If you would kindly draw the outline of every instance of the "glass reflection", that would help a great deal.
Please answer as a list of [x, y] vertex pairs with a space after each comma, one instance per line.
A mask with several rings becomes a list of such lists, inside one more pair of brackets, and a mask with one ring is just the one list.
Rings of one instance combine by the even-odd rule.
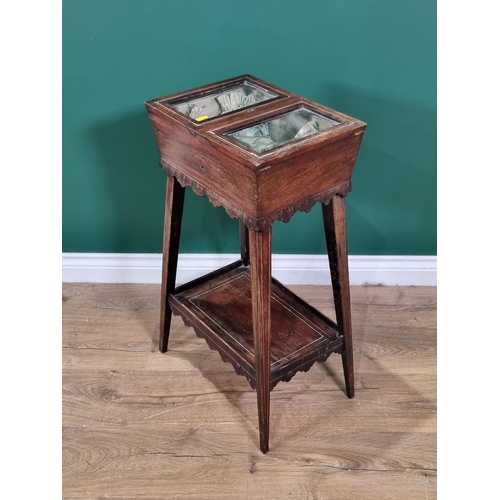
[[246, 83], [218, 92], [198, 98], [184, 101], [173, 105], [177, 110], [198, 121], [202, 121], [206, 119], [225, 114], [232, 111], [250, 106], [276, 97], [277, 95]]
[[233, 139], [259, 153], [265, 152], [303, 137], [309, 136], [318, 132], [338, 125], [340, 122], [334, 120], [323, 116], [304, 108], [283, 115], [253, 126], [249, 127], [233, 132], [229, 132], [225, 134]]

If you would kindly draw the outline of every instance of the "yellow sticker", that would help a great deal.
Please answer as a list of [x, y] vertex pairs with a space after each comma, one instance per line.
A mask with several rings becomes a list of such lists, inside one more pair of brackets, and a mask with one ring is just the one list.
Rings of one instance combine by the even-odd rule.
[[201, 121], [205, 120], [209, 118], [210, 117], [205, 115], [197, 118], [196, 117], [196, 121], [200, 122]]

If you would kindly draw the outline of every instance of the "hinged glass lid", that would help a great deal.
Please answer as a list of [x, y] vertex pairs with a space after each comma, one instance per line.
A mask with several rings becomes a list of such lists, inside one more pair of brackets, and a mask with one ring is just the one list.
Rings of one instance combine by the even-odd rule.
[[217, 91], [211, 94], [191, 99], [187, 98], [180, 102], [170, 104], [176, 109], [199, 122], [206, 119], [218, 116], [233, 111], [250, 106], [278, 97], [276, 94], [245, 82], [220, 91]]
[[224, 135], [259, 153], [265, 152], [303, 137], [309, 136], [326, 129], [339, 125], [341, 122], [326, 117], [305, 108], [301, 108], [252, 126], [235, 131], [226, 132]]

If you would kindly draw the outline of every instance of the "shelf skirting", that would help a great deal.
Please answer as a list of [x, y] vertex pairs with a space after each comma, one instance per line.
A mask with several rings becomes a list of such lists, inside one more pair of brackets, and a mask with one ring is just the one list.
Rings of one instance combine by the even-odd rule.
[[[186, 325], [192, 327], [198, 336], [205, 339], [211, 349], [218, 351], [223, 361], [231, 363], [237, 373], [246, 377], [252, 388], [256, 387], [256, 364], [254, 352], [254, 339], [252, 317], [252, 305], [250, 269], [240, 264], [239, 268], [230, 266], [204, 278], [182, 286], [169, 296], [169, 303], [174, 314], [180, 315]], [[297, 296], [273, 277], [271, 289], [271, 312], [270, 381], [271, 390], [279, 381], [289, 381], [298, 371], [308, 371], [316, 361], [325, 361], [332, 352], [341, 353], [344, 348], [344, 339], [339, 333], [336, 323]]]

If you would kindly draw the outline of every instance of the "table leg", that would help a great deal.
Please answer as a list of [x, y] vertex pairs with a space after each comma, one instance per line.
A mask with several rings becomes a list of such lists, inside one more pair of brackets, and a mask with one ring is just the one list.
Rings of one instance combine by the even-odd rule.
[[328, 205], [322, 205], [325, 235], [328, 253], [336, 316], [340, 332], [344, 338], [344, 347], [342, 357], [347, 397], [354, 398], [354, 377], [352, 333], [348, 264], [345, 207], [344, 197], [336, 195]]
[[271, 228], [264, 231], [249, 231], [249, 239], [252, 304], [252, 312], [254, 347], [259, 421], [260, 447], [262, 453], [267, 453], [269, 446], [270, 384], [270, 349], [271, 327]]
[[245, 266], [248, 266], [249, 262], [249, 232], [247, 227], [241, 219], [239, 223], [240, 240], [241, 258]]
[[179, 246], [184, 200], [185, 190], [174, 177], [168, 177], [166, 185], [166, 194], [164, 224], [162, 275], [160, 307], [159, 350], [163, 353], [167, 351], [172, 312], [168, 303], [168, 297], [174, 291], [178, 259]]

